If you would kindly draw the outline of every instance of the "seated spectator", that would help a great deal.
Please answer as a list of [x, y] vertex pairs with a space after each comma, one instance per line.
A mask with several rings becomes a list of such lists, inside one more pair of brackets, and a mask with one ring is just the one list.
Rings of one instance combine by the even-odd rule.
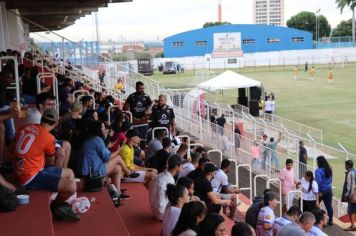
[[313, 212], [313, 213], [315, 217], [316, 221], [314, 225], [306, 234], [308, 236], [326, 236], [328, 235], [321, 230], [327, 225], [328, 220], [328, 216], [327, 216], [325, 211], [321, 209], [318, 209]]
[[43, 112], [40, 124], [30, 124], [26, 125], [20, 129], [16, 137], [15, 146], [15, 160], [16, 164], [15, 171], [21, 185], [29, 189], [40, 190], [47, 190], [53, 192], [58, 192], [58, 195], [52, 206], [53, 211], [56, 218], [71, 221], [79, 221], [79, 216], [75, 215], [65, 202], [70, 196], [76, 192], [76, 184], [74, 180], [74, 175], [72, 170], [66, 168], [52, 167], [45, 168], [46, 158], [52, 163], [55, 153], [55, 137], [49, 132], [57, 126], [58, 122], [58, 115], [56, 110], [51, 108]]
[[59, 108], [60, 114], [61, 115], [69, 112], [71, 107], [74, 102], [74, 99], [72, 95], [70, 92], [72, 89], [72, 84], [71, 86], [72, 80], [68, 78], [63, 78], [58, 81], [58, 94], [60, 106]]
[[20, 113], [16, 106], [6, 111], [2, 112], [0, 112], [0, 165], [1, 167], [1, 163], [5, 160], [3, 160], [3, 153], [5, 145], [5, 137], [6, 129], [4, 121], [14, 118], [20, 117], [19, 116]]
[[[40, 124], [41, 120], [41, 116], [45, 110], [52, 108], [55, 106], [55, 98], [52, 94], [48, 93], [41, 93], [37, 95], [36, 100], [36, 107], [28, 110], [24, 123], [25, 125], [30, 124]], [[69, 159], [71, 150], [71, 145], [68, 141], [62, 140], [56, 140], [56, 151], [55, 166], [60, 167], [62, 167], [66, 168], [68, 164]]]
[[228, 207], [232, 205], [231, 200], [227, 200], [221, 199], [218, 197], [216, 193], [214, 193], [212, 186], [211, 181], [214, 177], [217, 170], [216, 166], [212, 163], [206, 163], [204, 166], [204, 175], [203, 177], [199, 177], [195, 180], [194, 185], [195, 195], [199, 197], [202, 201], [204, 201], [207, 207], [208, 212], [212, 212], [219, 213], [221, 208], [221, 206], [226, 206]]
[[203, 168], [206, 163], [210, 162], [211, 161], [207, 158], [203, 157], [199, 159], [199, 164], [197, 168], [189, 173], [187, 176], [189, 178], [195, 181], [196, 179], [200, 177], [204, 177], [204, 173]]
[[168, 159], [171, 155], [171, 140], [169, 137], [165, 137], [162, 141], [163, 148], [162, 149], [157, 151], [147, 162], [147, 167], [156, 169], [158, 173], [162, 173], [166, 168], [166, 164]]
[[[245, 216], [245, 222], [252, 226], [255, 230], [256, 228], [257, 220], [260, 209], [264, 206], [264, 197], [256, 196], [253, 200], [253, 203], [248, 209]], [[269, 189], [265, 189], [263, 194], [265, 195], [272, 190]]]
[[208, 213], [205, 218], [200, 222], [199, 227], [200, 232], [199, 235], [204, 236], [224, 236], [226, 231], [225, 220], [222, 216], [216, 213]]
[[242, 222], [236, 222], [234, 226], [232, 228], [231, 232], [231, 236], [256, 236], [255, 230], [249, 224]]
[[161, 173], [154, 179], [153, 179], [149, 185], [149, 198], [151, 210], [155, 219], [161, 221], [163, 220], [163, 216], [168, 203], [168, 198], [166, 194], [167, 186], [169, 184], [175, 185], [174, 177], [181, 172], [182, 161], [180, 157], [176, 155], [172, 155], [167, 161], [168, 169]]
[[61, 125], [61, 138], [64, 140], [68, 141], [74, 146], [78, 147], [81, 144], [75, 143], [77, 142], [79, 137], [78, 130], [82, 117], [81, 113], [82, 111], [82, 105], [78, 102], [76, 102], [72, 104], [71, 112], [68, 117], [64, 118], [64, 119]]
[[124, 178], [124, 182], [135, 182], [144, 183], [147, 188], [149, 184], [152, 179], [156, 176], [156, 172], [151, 170], [145, 170], [144, 168], [136, 166], [134, 163], [134, 146], [139, 144], [140, 140], [139, 135], [137, 131], [133, 129], [131, 129], [126, 133], [127, 139], [127, 140], [120, 150], [120, 155], [122, 158], [124, 162], [126, 167], [130, 170], [139, 175], [140, 176], [136, 178], [126, 177]]
[[82, 118], [85, 119], [99, 120], [98, 117], [98, 113], [93, 109], [87, 109], [85, 113], [83, 114]]
[[312, 213], [308, 212], [304, 212], [301, 216], [299, 220], [298, 224], [293, 222], [284, 226], [279, 233], [278, 236], [305, 236], [307, 232], [309, 232], [313, 226], [316, 220], [315, 221], [315, 217]]
[[160, 130], [162, 129], [155, 131], [155, 138], [150, 141], [147, 146], [146, 151], [146, 160], [148, 161], [156, 152], [157, 151], [162, 149], [163, 148], [162, 143], [162, 139], [168, 135], [166, 130]]
[[264, 236], [272, 236], [273, 234], [273, 224], [275, 219], [274, 210], [278, 203], [278, 195], [274, 192], [270, 192], [264, 195], [264, 207], [261, 208], [258, 215], [256, 229], [257, 235]]
[[187, 159], [188, 145], [183, 143], [179, 146], [179, 147], [176, 154], [180, 156], [183, 159]]
[[191, 155], [191, 159], [190, 163], [189, 161], [183, 164], [183, 169], [181, 173], [179, 174], [179, 178], [185, 177], [191, 172], [197, 168], [199, 163], [199, 156], [197, 154], [193, 153]]
[[296, 206], [293, 206], [289, 208], [285, 216], [276, 218], [273, 224], [273, 231], [274, 235], [278, 235], [278, 234], [285, 225], [293, 222], [296, 223], [299, 221], [299, 218], [302, 213], [300, 209]]
[[105, 135], [103, 131], [105, 128], [101, 121], [94, 121], [90, 124], [88, 137], [82, 146], [80, 160], [80, 172], [79, 170], [81, 176], [87, 176], [90, 174], [97, 174], [100, 176], [106, 176], [111, 178], [111, 182], [114, 184], [117, 189], [120, 198], [129, 198], [129, 196], [121, 193], [120, 190], [122, 171], [120, 164], [121, 163], [120, 159], [121, 159], [118, 152], [112, 153], [108, 150], [104, 143]]
[[86, 96], [88, 95], [81, 97], [82, 107], [82, 115], [84, 115], [88, 109], [92, 109], [94, 108], [93, 105], [93, 98], [90, 96]]
[[183, 205], [180, 216], [179, 217], [174, 229], [173, 228], [172, 236], [196, 236], [198, 232], [198, 225], [204, 218], [206, 213], [206, 209], [204, 204], [202, 202], [198, 201], [193, 201]]
[[[25, 70], [25, 74], [22, 78], [22, 94], [21, 96], [26, 104], [35, 104], [36, 102], [36, 97], [38, 92], [37, 89], [37, 81], [38, 69], [35, 65], [34, 67], [28, 68]], [[41, 92], [45, 92], [49, 90], [47, 85], [45, 83], [41, 82]]]
[[169, 200], [170, 206], [166, 208], [163, 218], [162, 227], [162, 235], [165, 236], [171, 236], [173, 230], [177, 222], [181, 212], [181, 210], [184, 204], [190, 202], [189, 193], [186, 187], [182, 185], [177, 185], [175, 186], [171, 184], [168, 184], [166, 194]]
[[[230, 212], [228, 215], [230, 218], [234, 219], [237, 206], [238, 206], [238, 195], [236, 195], [240, 193], [240, 191], [238, 188], [234, 187], [229, 187], [228, 179], [227, 174], [229, 172], [231, 163], [228, 159], [224, 159], [221, 163], [221, 169], [217, 170], [214, 177], [211, 181], [212, 186], [215, 193], [217, 193], [217, 196], [221, 198], [222, 199], [226, 199], [231, 200], [231, 204], [229, 208]], [[224, 206], [224, 212], [227, 212], [227, 210]]]
[[177, 185], [181, 185], [185, 186], [188, 190], [191, 202], [192, 201], [200, 201], [199, 197], [195, 196], [194, 195], [194, 181], [191, 179], [187, 177], [181, 177], [183, 178], [179, 178], [177, 182]]
[[[12, 73], [5, 70], [0, 72], [0, 113], [9, 111], [10, 107], [10, 103], [8, 99], [7, 87], [10, 86], [13, 81], [13, 75]], [[6, 129], [5, 130], [5, 138], [4, 143], [5, 141], [9, 144], [14, 140], [15, 134], [15, 126], [12, 118], [9, 117], [8, 119], [2, 121]]]
[[112, 147], [109, 149], [113, 152], [117, 151], [125, 142], [126, 144], [127, 139], [126, 135], [127, 131], [131, 128], [131, 124], [127, 121], [119, 122], [120, 121], [116, 121], [112, 124], [112, 128], [115, 133], [111, 140], [112, 142]]

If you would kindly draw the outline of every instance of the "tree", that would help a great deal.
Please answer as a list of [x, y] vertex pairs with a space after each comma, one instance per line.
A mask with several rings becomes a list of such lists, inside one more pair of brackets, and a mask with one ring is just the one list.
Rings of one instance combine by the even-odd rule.
[[[313, 38], [315, 41], [316, 37], [316, 14], [311, 12], [303, 11], [291, 17], [287, 22], [287, 26], [289, 27], [307, 31], [313, 34]], [[318, 16], [319, 33], [318, 38], [325, 37], [330, 37], [331, 27], [326, 17], [322, 15]]]
[[332, 37], [340, 37], [351, 36], [352, 34], [352, 19], [347, 20], [349, 21], [341, 21], [337, 26], [332, 32]]
[[354, 45], [355, 43], [355, 14], [356, 0], [336, 0], [337, 7], [340, 9], [341, 13], [342, 13], [345, 7], [349, 7], [351, 9], [352, 13], [352, 41]]
[[125, 55], [121, 54], [116, 54], [114, 55], [110, 58], [114, 61], [127, 61], [128, 59]]
[[231, 25], [231, 23], [226, 21], [222, 22], [206, 22], [203, 26], [203, 28], [215, 26], [224, 25]]

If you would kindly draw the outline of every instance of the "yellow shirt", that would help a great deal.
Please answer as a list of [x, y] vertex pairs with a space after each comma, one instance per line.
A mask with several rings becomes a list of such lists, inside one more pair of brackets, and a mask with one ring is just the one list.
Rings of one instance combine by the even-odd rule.
[[118, 82], [117, 84], [116, 82], [116, 90], [119, 91], [123, 90], [123, 86], [124, 87], [122, 82]]
[[328, 79], [331, 80], [333, 79], [333, 74], [331, 70], [328, 72]]
[[315, 68], [312, 68], [310, 71], [310, 75], [313, 76], [314, 76], [316, 72]]
[[258, 105], [260, 109], [263, 109], [265, 106], [265, 101], [263, 100], [259, 100]]
[[121, 149], [120, 151], [120, 155], [128, 169], [133, 170], [135, 169], [134, 160], [134, 148], [129, 146], [130, 145], [124, 144]]

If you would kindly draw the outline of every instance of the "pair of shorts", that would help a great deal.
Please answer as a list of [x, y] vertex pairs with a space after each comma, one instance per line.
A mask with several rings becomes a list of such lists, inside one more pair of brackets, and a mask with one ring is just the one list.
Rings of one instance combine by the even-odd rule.
[[55, 148], [62, 148], [63, 146], [63, 140], [55, 140]]
[[135, 178], [125, 177], [123, 177], [123, 182], [128, 183], [145, 183], [145, 173], [147, 172], [143, 171], [134, 171], [134, 172], [139, 174], [139, 177]]
[[62, 168], [54, 167], [48, 167], [50, 168], [45, 168], [38, 172], [36, 176], [28, 183], [24, 186], [28, 189], [37, 190], [48, 190], [52, 192], [58, 192], [58, 186], [61, 178]]

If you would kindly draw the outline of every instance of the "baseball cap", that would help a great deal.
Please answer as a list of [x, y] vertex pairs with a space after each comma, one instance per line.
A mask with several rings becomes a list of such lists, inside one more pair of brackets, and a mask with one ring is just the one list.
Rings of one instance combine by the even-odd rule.
[[140, 136], [139, 135], [138, 131], [134, 129], [131, 129], [127, 131], [126, 136], [127, 138], [131, 138], [136, 136]]
[[183, 161], [181, 157], [175, 154], [173, 155], [171, 155], [168, 159], [167, 161], [168, 165], [168, 169], [172, 169], [177, 166], [181, 165]]
[[42, 118], [43, 118], [50, 121], [57, 122], [59, 117], [58, 118], [58, 114], [57, 112], [54, 108], [50, 108], [50, 109], [45, 110], [43, 114], [42, 113]]
[[204, 173], [214, 172], [218, 170], [218, 168], [212, 163], [209, 162], [205, 164], [203, 169], [204, 171]]

